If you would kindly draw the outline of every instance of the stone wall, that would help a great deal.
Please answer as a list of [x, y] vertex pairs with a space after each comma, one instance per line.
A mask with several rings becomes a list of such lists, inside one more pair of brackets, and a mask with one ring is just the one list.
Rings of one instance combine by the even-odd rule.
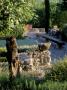
[[28, 70], [31, 69], [32, 70], [37, 67], [44, 65], [50, 66], [51, 64], [51, 54], [49, 50], [43, 50], [45, 51], [40, 51], [28, 52], [27, 54], [29, 57], [27, 61], [25, 61], [27, 60], [23, 61], [23, 68], [24, 70]]
[[[40, 45], [39, 43], [37, 50], [32, 51], [28, 51], [25, 53], [20, 54], [19, 56], [22, 61], [23, 68], [24, 70], [33, 69], [34, 66], [34, 68], [39, 66], [44, 65], [50, 66], [51, 64], [51, 54], [49, 50], [51, 43], [50, 42], [46, 42], [46, 43]], [[24, 60], [24, 58], [25, 58], [25, 59]]]
[[35, 66], [36, 64], [43, 65], [47, 65], [45, 64], [50, 65], [51, 61], [51, 54], [49, 50], [44, 50], [46, 51], [40, 51], [42, 52], [36, 51], [35, 51], [33, 55]]

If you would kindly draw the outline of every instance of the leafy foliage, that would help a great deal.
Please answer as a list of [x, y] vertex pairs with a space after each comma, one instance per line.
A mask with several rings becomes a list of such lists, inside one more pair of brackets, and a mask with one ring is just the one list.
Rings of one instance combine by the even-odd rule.
[[18, 1], [14, 0], [8, 0], [10, 1], [6, 0], [1, 1], [3, 0], [0, 1], [1, 2], [0, 5], [1, 9], [0, 10], [0, 16], [1, 14], [0, 19], [0, 36], [2, 34], [4, 36], [8, 35], [6, 36], [10, 35], [8, 36], [13, 35], [15, 35], [17, 37], [21, 36], [23, 33], [23, 25], [27, 23], [32, 22], [30, 21], [34, 18], [32, 17], [36, 17], [33, 7], [32, 3], [31, 3], [27, 1], [21, 0], [16, 0]]

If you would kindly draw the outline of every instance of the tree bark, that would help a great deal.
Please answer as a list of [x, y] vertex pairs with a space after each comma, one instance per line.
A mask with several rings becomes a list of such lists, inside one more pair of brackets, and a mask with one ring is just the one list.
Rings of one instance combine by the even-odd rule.
[[46, 33], [48, 33], [49, 27], [50, 14], [50, 5], [49, 0], [45, 0], [45, 29]]
[[7, 58], [9, 66], [9, 76], [10, 80], [11, 80], [17, 76], [20, 75], [20, 62], [18, 58], [18, 52], [17, 48], [16, 39], [15, 37], [9, 37], [11, 38], [7, 38], [6, 41], [7, 54]]

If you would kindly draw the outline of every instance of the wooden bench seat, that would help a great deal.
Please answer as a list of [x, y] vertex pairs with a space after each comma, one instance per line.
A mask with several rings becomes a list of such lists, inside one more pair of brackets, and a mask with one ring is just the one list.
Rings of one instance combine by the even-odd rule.
[[63, 44], [64, 46], [65, 42], [63, 42], [63, 41], [53, 37], [46, 34], [45, 34], [43, 35], [42, 36], [42, 37], [47, 39], [48, 40], [52, 41], [58, 44], [59, 47], [62, 47]]

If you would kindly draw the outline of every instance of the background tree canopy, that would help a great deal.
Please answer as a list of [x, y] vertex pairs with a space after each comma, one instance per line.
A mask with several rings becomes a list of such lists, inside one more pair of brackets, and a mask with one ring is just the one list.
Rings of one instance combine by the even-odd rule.
[[[17, 37], [21, 37], [24, 31], [23, 26], [26, 24], [30, 24], [30, 22], [33, 26], [34, 27], [39, 27], [37, 28], [44, 27], [46, 26], [45, 21], [46, 23], [45, 12], [45, 0], [0, 0], [0, 37], [8, 36], [13, 35]], [[67, 13], [66, 2], [67, 4], [66, 0], [48, 0], [50, 5], [50, 13], [49, 11], [50, 15], [49, 22], [49, 27], [51, 27], [56, 24], [57, 25], [62, 28], [65, 23], [67, 23]], [[48, 6], [47, 9], [48, 11]]]

